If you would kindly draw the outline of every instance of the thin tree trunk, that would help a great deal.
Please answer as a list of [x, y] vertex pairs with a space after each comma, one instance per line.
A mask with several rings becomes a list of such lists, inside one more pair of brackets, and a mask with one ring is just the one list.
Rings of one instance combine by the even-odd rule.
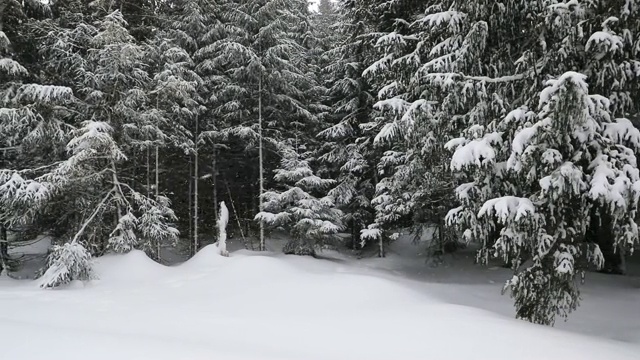
[[8, 255], [8, 245], [7, 230], [4, 225], [0, 225], [0, 274], [2, 274], [3, 270], [8, 273], [7, 263]]
[[[381, 234], [379, 238], [379, 257], [385, 257], [385, 251], [384, 246], [383, 235]], [[373, 172], [374, 178], [374, 188], [376, 188], [379, 181], [377, 171], [375, 171]]]
[[[115, 222], [115, 227], [118, 227], [119, 222], [123, 215], [121, 206], [125, 200], [121, 191], [119, 179], [118, 179], [116, 166], [114, 161], [112, 159], [111, 164], [113, 173], [112, 174], [112, 179], [114, 191], [114, 196], [116, 207], [117, 212]], [[101, 245], [101, 250], [104, 252], [108, 244], [103, 242]]]
[[0, 225], [0, 256], [2, 256], [2, 258], [6, 258], [8, 255], [8, 240], [7, 229], [4, 225]]
[[132, 177], [131, 182], [132, 180], [132, 188], [137, 188], [138, 184], [137, 185], [137, 180], [138, 156], [137, 152], [134, 148], [133, 151], [133, 160]]
[[213, 147], [214, 145], [213, 152], [213, 159], [212, 164], [213, 168], [212, 172], [213, 188], [213, 192], [214, 212], [214, 223], [217, 223], [218, 215], [218, 208], [217, 203], [218, 205], [217, 188], [217, 150], [214, 142]]
[[[246, 216], [249, 216], [251, 208], [253, 208], [254, 207], [250, 205], [250, 202], [244, 202], [244, 211], [243, 224], [245, 228], [245, 232], [249, 238], [250, 237], [252, 236], [252, 230], [250, 225], [251, 225], [249, 221], [246, 221]], [[254, 245], [253, 240], [249, 240], [251, 241], [251, 250], [254, 250]]]
[[[188, 240], [191, 248], [193, 245], [192, 241], [193, 231], [192, 215], [192, 211], [193, 181], [193, 163], [191, 154], [189, 154], [189, 165], [188, 188], [188, 211], [189, 227]], [[192, 255], [196, 254], [195, 253], [195, 249], [192, 248]]]
[[624, 247], [622, 246], [618, 246], [618, 252], [620, 259], [620, 264], [619, 266], [620, 274], [623, 275], [627, 274], [626, 255], [626, 252]]
[[249, 249], [244, 233], [239, 217], [237, 210], [236, 210], [232, 195], [230, 191], [230, 188], [227, 181], [226, 180], [224, 181], [226, 186], [229, 198], [232, 209], [236, 218], [237, 225], [240, 232], [245, 249]]
[[[4, 271], [8, 272], [6, 261], [8, 257], [8, 243], [7, 230], [4, 224], [0, 222], [0, 275]], [[4, 10], [7, 5], [7, 1], [0, 0], [0, 31], [2, 31], [3, 18]], [[2, 157], [0, 157], [0, 166], [4, 167], [7, 155], [7, 151], [5, 148], [2, 152]]]
[[[155, 193], [156, 201], [158, 201], [159, 197], [159, 148], [156, 144], [155, 151]], [[161, 256], [160, 252], [161, 246], [160, 239], [159, 237], [156, 241], [157, 260], [159, 261], [161, 260]]]
[[195, 153], [194, 176], [194, 229], [193, 227], [194, 235], [194, 255], [198, 250], [198, 218], [199, 214], [198, 203], [198, 187], [199, 177], [198, 164], [199, 160], [198, 147], [198, 142], [199, 122], [198, 115], [196, 115], [196, 119], [195, 142]]
[[443, 217], [439, 220], [438, 231], [438, 236], [440, 249], [439, 249], [441, 254], [444, 255], [446, 251], [445, 246], [445, 241], [444, 226], [445, 226]]
[[151, 193], [150, 191], [151, 187], [151, 178], [150, 157], [150, 149], [148, 146], [146, 149], [146, 181], [147, 193], [147, 197], [150, 197]]
[[352, 248], [353, 250], [357, 250], [357, 246], [358, 238], [356, 235], [356, 223], [355, 218], [352, 213], [351, 224], [351, 230], [352, 244]]
[[[262, 78], [260, 75], [259, 82], [258, 106], [259, 116], [259, 173], [259, 211], [262, 212], [264, 206], [263, 202], [264, 184], [263, 152], [262, 115]], [[260, 240], [259, 251], [265, 251], [266, 249], [264, 235], [264, 225], [262, 220], [259, 222], [260, 232], [259, 238]]]

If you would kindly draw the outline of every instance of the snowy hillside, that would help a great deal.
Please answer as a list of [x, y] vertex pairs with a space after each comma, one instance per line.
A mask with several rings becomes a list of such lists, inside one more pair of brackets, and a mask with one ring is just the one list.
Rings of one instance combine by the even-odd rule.
[[[393, 270], [394, 259], [403, 256], [397, 253], [376, 264], [372, 258], [356, 262], [349, 259], [318, 260], [313, 258], [251, 253], [244, 250], [233, 252], [229, 258], [219, 256], [214, 246], [207, 246], [185, 264], [169, 267], [157, 264], [138, 251], [123, 255], [106, 256], [97, 260], [96, 269], [101, 279], [86, 283], [76, 282], [60, 290], [40, 290], [33, 281], [0, 280], [0, 335], [4, 346], [2, 358], [16, 360], [68, 360], [83, 359], [102, 360], [125, 359], [132, 360], [291, 359], [511, 359], [516, 351], [519, 359], [637, 359], [640, 349], [638, 345], [582, 335], [512, 319], [512, 315], [502, 315], [467, 306], [457, 305], [451, 299], [443, 299], [442, 287], [435, 283], [414, 281], [427, 278], [416, 273], [413, 280], [374, 268], [381, 266]], [[480, 302], [483, 292], [468, 284], [448, 284], [449, 293], [469, 304]], [[581, 313], [589, 313], [588, 302]], [[450, 270], [438, 270], [442, 273], [456, 274]], [[501, 304], [510, 306], [507, 298]], [[496, 294], [498, 284], [491, 287]]]

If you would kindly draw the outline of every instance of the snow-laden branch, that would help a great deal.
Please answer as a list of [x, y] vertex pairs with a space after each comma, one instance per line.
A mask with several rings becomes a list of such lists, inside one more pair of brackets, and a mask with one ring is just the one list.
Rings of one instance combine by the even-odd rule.
[[467, 75], [460, 73], [426, 73], [423, 77], [434, 78], [440, 78], [449, 79], [458, 78], [464, 80], [468, 80], [489, 83], [500, 83], [520, 81], [529, 78], [530, 73], [526, 73], [503, 76], [499, 77], [477, 76], [473, 76]]
[[529, 199], [512, 196], [505, 196], [503, 197], [497, 198], [486, 201], [478, 213], [478, 217], [480, 218], [484, 216], [491, 216], [495, 215], [500, 221], [501, 223], [505, 224], [509, 221], [518, 221], [525, 217], [536, 213], [535, 207]]

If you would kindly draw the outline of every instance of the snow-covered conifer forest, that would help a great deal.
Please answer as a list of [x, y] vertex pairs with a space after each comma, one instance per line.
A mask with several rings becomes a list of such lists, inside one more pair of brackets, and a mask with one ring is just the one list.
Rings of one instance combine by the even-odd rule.
[[640, 156], [640, 0], [291, 0], [0, 0], [0, 335], [2, 359], [400, 359], [636, 359], [640, 357], [640, 260], [633, 252], [639, 246]]

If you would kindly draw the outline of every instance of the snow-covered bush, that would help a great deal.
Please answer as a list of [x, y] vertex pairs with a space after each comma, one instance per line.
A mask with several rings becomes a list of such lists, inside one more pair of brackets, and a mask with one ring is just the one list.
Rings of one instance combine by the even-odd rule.
[[55, 245], [52, 250], [47, 260], [46, 270], [39, 280], [39, 284], [41, 288], [52, 288], [69, 283], [74, 280], [78, 280], [85, 281], [93, 278], [92, 261], [91, 255], [83, 245], [75, 241], [60, 245]]
[[120, 218], [116, 227], [112, 232], [108, 241], [108, 248], [117, 253], [126, 253], [138, 246], [138, 241], [135, 230], [139, 220], [130, 212], [129, 212]]
[[178, 243], [179, 232], [173, 223], [177, 218], [174, 212], [170, 207], [170, 202], [168, 198], [163, 196], [157, 196], [156, 200], [151, 199], [139, 193], [132, 193], [133, 202], [142, 214], [139, 219], [136, 229], [140, 232], [140, 242], [139, 246], [145, 250], [152, 258], [159, 260], [160, 252], [160, 248], [162, 244], [174, 246]]
[[303, 239], [294, 238], [286, 243], [283, 247], [282, 251], [285, 254], [304, 256], [316, 256], [316, 250], [313, 243]]

